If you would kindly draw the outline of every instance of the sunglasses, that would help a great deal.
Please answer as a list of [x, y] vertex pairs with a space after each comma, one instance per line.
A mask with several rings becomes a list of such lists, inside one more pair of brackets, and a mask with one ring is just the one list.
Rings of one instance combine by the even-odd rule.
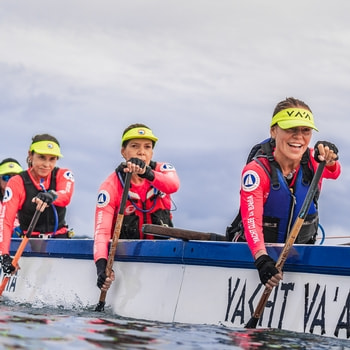
[[3, 175], [1, 177], [3, 181], [8, 182], [9, 180], [13, 175], [7, 174]]

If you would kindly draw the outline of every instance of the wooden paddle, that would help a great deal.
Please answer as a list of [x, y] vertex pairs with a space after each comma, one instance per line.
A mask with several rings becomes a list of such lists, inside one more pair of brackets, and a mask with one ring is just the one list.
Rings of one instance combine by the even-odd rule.
[[[118, 214], [114, 230], [112, 241], [109, 252], [106, 269], [106, 276], [110, 278], [113, 268], [113, 264], [115, 256], [117, 246], [121, 231], [122, 224], [124, 216], [124, 212], [126, 204], [128, 194], [130, 186], [130, 182], [132, 173], [128, 172], [126, 174], [124, 187], [122, 197]], [[98, 312], [104, 311], [105, 302], [107, 291], [101, 291], [99, 301], [94, 311], [100, 311]]]
[[152, 224], [144, 224], [142, 228], [143, 233], [174, 238], [177, 238], [185, 240], [196, 240], [217, 241], [227, 241], [226, 236], [213, 233], [207, 233], [188, 230], [171, 227]]
[[[286, 242], [280, 255], [276, 263], [276, 268], [281, 271], [291, 249], [297, 237], [308, 212], [310, 206], [313, 200], [315, 195], [318, 188], [318, 184], [321, 178], [326, 162], [322, 161], [319, 165], [310, 185], [309, 189], [307, 193], [304, 201], [297, 218], [291, 230]], [[272, 290], [266, 287], [254, 312], [251, 318], [246, 325], [245, 328], [256, 328], [258, 322], [263, 312], [267, 302]]]
[[[28, 230], [21, 242], [15, 255], [12, 261], [12, 265], [16, 267], [17, 267], [18, 263], [19, 260], [22, 255], [24, 250], [35, 227], [40, 215], [44, 210], [46, 207], [45, 203], [43, 202], [40, 208], [36, 210], [30, 223], [28, 227]], [[2, 281], [0, 287], [0, 296], [1, 296], [10, 278], [10, 276], [6, 274]]]

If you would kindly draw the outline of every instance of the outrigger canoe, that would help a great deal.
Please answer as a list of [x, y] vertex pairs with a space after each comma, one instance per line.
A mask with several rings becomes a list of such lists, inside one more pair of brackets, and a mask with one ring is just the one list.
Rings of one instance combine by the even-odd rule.
[[[224, 236], [162, 227], [158, 233], [153, 231], [155, 225], [148, 225], [152, 233], [186, 239], [132, 240], [119, 240], [114, 265], [116, 280], [107, 294], [105, 305], [121, 316], [154, 321], [222, 325], [242, 328], [248, 322], [264, 290], [260, 282], [249, 249], [245, 243], [226, 242]], [[293, 331], [317, 334], [344, 339], [350, 339], [350, 245], [329, 246], [323, 245], [294, 245], [284, 266], [284, 279], [272, 292], [257, 326], [259, 328], [276, 328]], [[19, 262], [21, 268], [9, 280], [3, 293], [3, 298], [19, 303], [30, 303], [33, 307], [48, 306], [75, 309], [94, 308], [99, 300], [100, 291], [96, 286], [96, 271], [93, 259], [93, 239], [30, 239]], [[282, 248], [281, 244], [269, 244], [268, 254], [277, 260]], [[14, 238], [11, 243], [11, 254], [14, 255], [22, 240]]]

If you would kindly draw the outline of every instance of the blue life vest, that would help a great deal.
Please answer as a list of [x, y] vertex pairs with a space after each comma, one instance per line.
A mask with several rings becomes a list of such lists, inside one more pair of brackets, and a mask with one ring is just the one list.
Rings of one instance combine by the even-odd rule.
[[[303, 168], [300, 166], [293, 188], [290, 188], [280, 169], [276, 169], [279, 186], [274, 186], [271, 180], [270, 193], [264, 205], [263, 222], [263, 229], [265, 242], [281, 243], [285, 242], [290, 231], [300, 211], [309, 188], [310, 184], [303, 181]], [[311, 204], [307, 215], [297, 237], [296, 243], [313, 243], [317, 233], [318, 221], [317, 202], [314, 200]], [[260, 165], [267, 170], [263, 163], [256, 159]]]
[[[264, 206], [263, 223], [264, 240], [268, 243], [284, 243], [289, 232], [298, 215], [312, 180], [314, 173], [310, 160], [310, 154], [309, 149], [303, 154], [299, 170], [293, 188], [290, 188], [278, 164], [275, 160], [273, 154], [274, 140], [269, 138], [255, 145], [250, 152], [246, 163], [255, 160], [264, 170], [270, 178], [270, 193]], [[317, 191], [308, 213], [299, 232], [296, 243], [305, 244], [315, 244], [319, 220], [317, 209], [317, 202], [320, 191]], [[245, 241], [243, 226], [240, 211], [231, 224], [226, 230], [226, 236], [228, 241]]]

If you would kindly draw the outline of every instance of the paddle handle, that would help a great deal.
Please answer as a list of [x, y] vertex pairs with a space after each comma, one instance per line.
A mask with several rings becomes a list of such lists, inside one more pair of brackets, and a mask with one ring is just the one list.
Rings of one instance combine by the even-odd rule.
[[[44, 202], [40, 209], [36, 210], [30, 223], [26, 234], [22, 240], [12, 261], [12, 265], [16, 267], [20, 258], [21, 257], [34, 229], [41, 213], [45, 208]], [[0, 288], [0, 296], [1, 296], [10, 278], [8, 275], [5, 275], [1, 283]]]
[[194, 231], [165, 226], [153, 224], [144, 224], [142, 228], [144, 234], [151, 234], [157, 236], [176, 238], [186, 240], [195, 240], [216, 241], [227, 241], [226, 236], [214, 233], [209, 233]]
[[[118, 241], [120, 236], [121, 228], [124, 216], [124, 215], [119, 213], [117, 217], [116, 225], [115, 228], [112, 241], [110, 248], [109, 255], [107, 262], [106, 269], [106, 276], [110, 278], [113, 268], [113, 264], [117, 246]], [[106, 291], [101, 291], [99, 300], [99, 304], [103, 303], [104, 305], [106, 297], [107, 293]]]
[[[310, 206], [313, 200], [315, 195], [318, 188], [318, 184], [321, 178], [326, 162], [322, 161], [317, 168], [316, 172], [313, 178], [297, 218], [291, 230], [286, 242], [280, 255], [276, 263], [276, 268], [281, 271], [292, 247], [298, 235], [306, 217]], [[251, 319], [248, 322], [245, 328], [255, 328], [262, 313], [265, 307], [272, 290], [266, 287], [253, 314]]]
[[[114, 260], [117, 246], [121, 231], [124, 216], [124, 212], [126, 205], [126, 203], [130, 186], [132, 172], [126, 173], [125, 182], [118, 214], [117, 217], [111, 244], [107, 261], [106, 270], [105, 272], [107, 277], [110, 277], [111, 273], [112, 273]], [[95, 310], [98, 311], [102, 311], [104, 308], [107, 291], [101, 291], [100, 295], [99, 302]]]
[[324, 160], [319, 165], [313, 178], [306, 196], [297, 218], [293, 226], [285, 244], [281, 253], [276, 263], [276, 267], [279, 269], [282, 269], [292, 247], [298, 235], [306, 217], [312, 202], [318, 189], [318, 185], [325, 167], [326, 163]]

